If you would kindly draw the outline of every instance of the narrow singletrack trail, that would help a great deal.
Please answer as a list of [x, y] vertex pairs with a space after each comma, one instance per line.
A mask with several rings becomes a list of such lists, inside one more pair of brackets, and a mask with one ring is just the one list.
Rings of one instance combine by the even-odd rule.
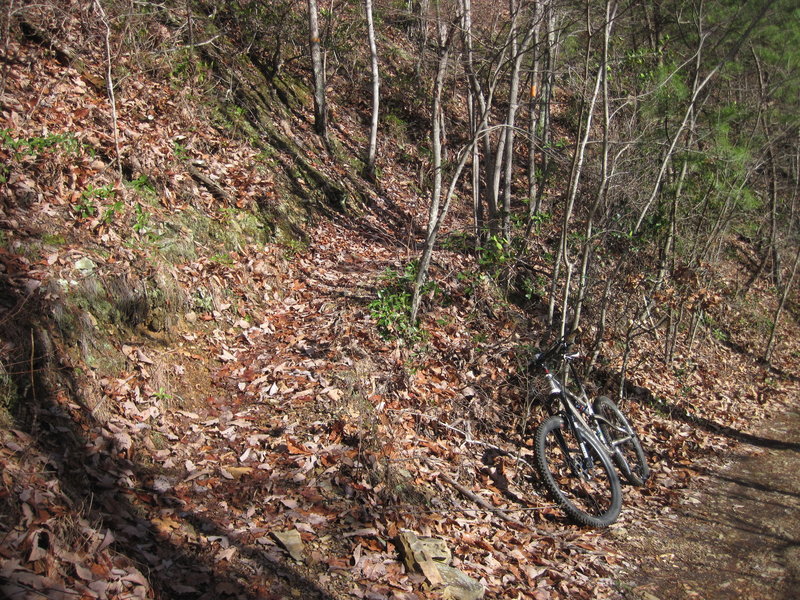
[[631, 526], [620, 538], [620, 546], [632, 563], [623, 597], [633, 600], [734, 599], [791, 600], [800, 597], [800, 415], [795, 407], [788, 409], [768, 427], [762, 427], [759, 436], [745, 436], [724, 461], [708, 461], [676, 507], [650, 521]]

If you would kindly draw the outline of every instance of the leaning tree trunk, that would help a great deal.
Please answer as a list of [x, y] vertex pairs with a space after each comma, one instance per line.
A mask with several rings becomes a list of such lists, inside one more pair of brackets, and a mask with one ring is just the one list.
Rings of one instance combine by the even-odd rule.
[[[554, 265], [548, 310], [548, 322], [551, 326], [554, 321], [560, 270], [562, 266], [567, 269], [569, 285], [573, 267], [570, 262], [568, 243], [570, 222], [582, 176], [586, 151], [591, 133], [594, 110], [599, 93], [602, 76], [598, 71], [595, 80], [592, 95], [588, 102], [584, 99], [581, 106], [579, 140], [576, 141], [576, 146], [573, 158], [566, 204], [563, 215], [560, 242]], [[590, 15], [590, 8], [587, 2], [587, 42], [584, 67], [584, 79], [585, 85], [589, 82], [592, 42], [593, 34], [591, 30]], [[569, 289], [565, 288], [563, 292], [561, 328], [561, 334], [565, 332], [567, 316]]]

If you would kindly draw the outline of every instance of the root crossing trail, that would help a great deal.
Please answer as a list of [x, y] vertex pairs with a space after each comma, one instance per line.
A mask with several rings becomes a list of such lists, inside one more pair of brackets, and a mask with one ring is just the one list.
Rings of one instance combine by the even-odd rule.
[[629, 529], [621, 545], [625, 553], [637, 565], [630, 572], [624, 598], [632, 600], [660, 600], [699, 599], [718, 600], [752, 598], [779, 600], [790, 600], [800, 597], [800, 413], [786, 411], [781, 419], [762, 429], [761, 437], [749, 436], [731, 451], [726, 461], [709, 465], [695, 480], [675, 509], [649, 522]]

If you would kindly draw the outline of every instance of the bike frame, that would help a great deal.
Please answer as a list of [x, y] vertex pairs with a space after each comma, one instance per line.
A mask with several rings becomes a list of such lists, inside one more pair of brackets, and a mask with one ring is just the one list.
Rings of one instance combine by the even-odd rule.
[[[577, 429], [581, 429], [581, 434], [592, 438], [609, 456], [616, 451], [618, 446], [631, 440], [633, 436], [627, 431], [610, 422], [602, 416], [595, 413], [587, 395], [585, 388], [572, 363], [580, 354], [566, 354], [566, 347], [563, 353], [559, 352], [569, 374], [575, 382], [579, 390], [579, 394], [572, 393], [564, 383], [552, 373], [545, 362], [540, 363], [550, 387], [550, 396], [558, 396], [561, 407], [561, 411], [566, 419], [569, 426], [580, 440]], [[626, 436], [612, 442], [606, 439], [599, 427], [593, 427], [589, 424], [590, 420], [597, 424], [601, 422]], [[581, 452], [585, 460], [590, 458], [583, 444], [581, 444]]]
[[569, 426], [573, 431], [579, 441], [581, 453], [585, 461], [591, 459], [582, 440], [581, 436], [592, 438], [594, 442], [608, 454], [607, 449], [609, 444], [593, 430], [584, 416], [584, 412], [594, 420], [603, 419], [594, 413], [582, 383], [572, 367], [571, 360], [579, 355], [565, 355], [564, 358], [570, 370], [578, 385], [580, 392], [580, 396], [571, 392], [562, 381], [557, 378], [543, 362], [542, 366], [551, 389], [551, 396], [558, 396], [563, 414]]

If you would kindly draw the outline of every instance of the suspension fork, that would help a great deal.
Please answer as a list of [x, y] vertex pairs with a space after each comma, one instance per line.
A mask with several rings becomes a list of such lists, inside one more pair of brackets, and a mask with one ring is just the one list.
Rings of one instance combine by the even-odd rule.
[[574, 437], [578, 445], [578, 454], [569, 450], [567, 443], [560, 431], [558, 434], [558, 442], [563, 452], [574, 475], [582, 479], [586, 479], [586, 473], [593, 463], [593, 460], [587, 448], [585, 429], [576, 424], [575, 416], [566, 411], [562, 411], [562, 418], [565, 422], [566, 428], [568, 428]]

